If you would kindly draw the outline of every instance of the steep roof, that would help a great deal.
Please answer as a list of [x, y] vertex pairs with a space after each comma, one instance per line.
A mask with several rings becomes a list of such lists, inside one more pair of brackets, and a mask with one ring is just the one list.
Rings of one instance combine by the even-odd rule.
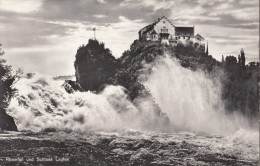
[[154, 28], [154, 26], [164, 18], [174, 27], [174, 26], [170, 20], [165, 16], [162, 17], [158, 19], [158, 20], [153, 23], [148, 25], [141, 29], [138, 33], [140, 33], [142, 30], [147, 29], [143, 32], [145, 33], [149, 31]]

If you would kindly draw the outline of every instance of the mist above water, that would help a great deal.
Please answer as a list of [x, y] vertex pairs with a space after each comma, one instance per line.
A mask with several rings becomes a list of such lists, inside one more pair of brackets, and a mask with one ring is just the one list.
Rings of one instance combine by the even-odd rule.
[[220, 71], [212, 77], [199, 70], [195, 71], [182, 67], [175, 58], [173, 59], [166, 55], [165, 57], [157, 60], [155, 65], [151, 68], [152, 72], [148, 80], [143, 83], [151, 92], [156, 101], [159, 105], [163, 112], [165, 112], [169, 118], [173, 128], [180, 130], [187, 130], [195, 132], [199, 132], [224, 135], [232, 133], [242, 128], [248, 128], [248, 120], [240, 114], [227, 114], [227, 112], [224, 108], [224, 104], [221, 98], [221, 85], [219, 80], [223, 72]]
[[150, 90], [155, 101], [166, 115], [170, 121], [166, 127], [161, 117], [158, 117], [154, 107], [148, 99], [138, 99], [134, 105], [127, 97], [126, 90], [120, 86], [107, 86], [103, 91], [98, 94], [90, 92], [76, 92], [72, 94], [68, 94], [61, 85], [63, 81], [54, 81], [53, 79], [37, 75], [30, 79], [22, 79], [14, 85], [19, 91], [17, 96], [12, 99], [7, 112], [14, 117], [19, 130], [42, 131], [47, 129], [60, 130], [66, 130], [78, 132], [99, 131], [110, 131], [126, 129], [144, 130], [163, 131], [173, 132], [178, 130], [200, 133], [230, 135], [243, 128], [247, 130], [247, 120], [239, 115], [227, 115], [221, 99], [221, 87], [217, 77], [213, 80], [201, 71], [194, 71], [181, 67], [176, 60], [166, 56], [159, 59], [153, 64], [145, 67], [152, 70], [147, 80], [142, 83]]

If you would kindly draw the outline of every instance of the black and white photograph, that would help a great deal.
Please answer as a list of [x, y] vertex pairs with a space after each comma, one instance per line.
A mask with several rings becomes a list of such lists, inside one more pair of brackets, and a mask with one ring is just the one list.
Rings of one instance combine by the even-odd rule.
[[0, 166], [256, 166], [260, 165], [259, 153], [259, 125], [260, 121], [259, 110], [260, 79], [259, 66], [259, 0], [0, 0]]

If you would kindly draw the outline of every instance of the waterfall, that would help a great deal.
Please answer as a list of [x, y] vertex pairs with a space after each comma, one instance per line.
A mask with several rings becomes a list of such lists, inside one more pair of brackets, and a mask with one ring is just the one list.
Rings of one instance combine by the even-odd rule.
[[8, 109], [8, 114], [13, 116], [20, 131], [28, 130], [37, 132], [50, 129], [57, 130], [66, 130], [85, 133], [84, 132], [103, 130], [110, 131], [126, 129], [145, 130], [153, 130], [157, 132], [163, 129], [162, 132], [188, 131], [196, 133], [231, 135], [236, 132], [241, 130], [245, 131], [249, 130], [247, 123], [247, 119], [238, 114], [228, 114], [221, 99], [221, 85], [217, 78], [213, 78], [201, 71], [194, 71], [182, 67], [177, 60], [166, 56], [159, 58], [153, 63], [144, 67], [143, 75], [148, 76], [142, 82], [151, 93], [156, 104], [158, 104], [162, 112], [166, 114], [170, 122], [165, 128], [165, 123], [159, 123], [160, 119], [154, 110], [156, 110], [148, 99], [140, 99], [134, 104], [128, 99], [125, 87], [108, 85], [103, 91], [97, 94], [92, 92], [76, 92], [69, 95], [62, 86], [63, 81], [56, 81], [50, 78], [36, 74], [33, 78], [29, 79], [23, 78], [14, 85], [18, 90], [18, 94], [12, 99]]

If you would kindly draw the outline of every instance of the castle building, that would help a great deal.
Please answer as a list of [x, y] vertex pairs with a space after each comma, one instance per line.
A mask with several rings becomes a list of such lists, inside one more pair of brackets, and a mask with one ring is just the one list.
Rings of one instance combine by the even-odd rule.
[[175, 45], [179, 43], [187, 44], [190, 40], [194, 43], [199, 43], [199, 44], [204, 46], [205, 48], [205, 40], [202, 36], [198, 34], [194, 35], [195, 33], [195, 27], [193, 26], [183, 26], [175, 25], [169, 20], [164, 16], [163, 16], [153, 23], [144, 27], [138, 32], [139, 34], [139, 40], [158, 41], [159, 41], [164, 44], [168, 44]]

